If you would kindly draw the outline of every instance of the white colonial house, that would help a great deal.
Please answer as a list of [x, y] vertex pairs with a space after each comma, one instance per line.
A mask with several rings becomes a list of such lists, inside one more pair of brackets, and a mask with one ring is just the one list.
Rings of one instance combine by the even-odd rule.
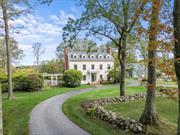
[[65, 48], [64, 51], [64, 66], [65, 70], [70, 69], [76, 69], [82, 72], [83, 76], [82, 82], [80, 83], [84, 84], [97, 82], [98, 83], [102, 80], [108, 80], [108, 72], [114, 65], [114, 59], [112, 56], [112, 52], [111, 48], [108, 48], [106, 53], [93, 53], [79, 52], [69, 51], [68, 48]]

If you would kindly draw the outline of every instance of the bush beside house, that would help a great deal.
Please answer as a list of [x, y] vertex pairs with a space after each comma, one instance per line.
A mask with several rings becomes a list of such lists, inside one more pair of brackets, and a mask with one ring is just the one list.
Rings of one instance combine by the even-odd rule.
[[81, 71], [79, 71], [74, 69], [70, 69], [66, 71], [65, 71], [63, 75], [63, 79], [66, 87], [75, 87], [80, 86], [82, 78], [82, 75]]
[[114, 68], [112, 69], [108, 72], [108, 78], [111, 78], [112, 82], [115, 83], [119, 82], [119, 70]]
[[[35, 73], [15, 73], [12, 78], [13, 80], [13, 90], [30, 91], [37, 91], [42, 89], [43, 85], [43, 76], [41, 74]], [[5, 73], [4, 75], [0, 75], [0, 81], [2, 84], [2, 91], [6, 92], [8, 88], [7, 81], [8, 83], [7, 76]]]

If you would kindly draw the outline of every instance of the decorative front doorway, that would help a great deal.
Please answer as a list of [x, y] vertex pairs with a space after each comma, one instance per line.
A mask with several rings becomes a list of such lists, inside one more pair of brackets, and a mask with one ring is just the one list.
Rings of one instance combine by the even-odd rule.
[[96, 80], [96, 73], [92, 73], [91, 76], [91, 82], [95, 82]]

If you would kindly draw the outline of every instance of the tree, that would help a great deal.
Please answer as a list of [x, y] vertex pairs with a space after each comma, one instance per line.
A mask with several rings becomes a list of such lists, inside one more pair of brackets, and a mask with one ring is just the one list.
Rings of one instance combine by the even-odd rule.
[[[71, 50], [79, 52], [78, 51], [88, 52], [86, 53], [94, 52], [98, 50], [97, 47], [96, 43], [93, 42], [93, 41], [86, 39], [76, 39], [76, 40], [70, 47]], [[58, 59], [62, 59], [64, 54], [64, 48], [69, 46], [68, 45], [68, 44], [64, 42], [62, 42], [57, 46], [56, 50], [56, 54], [58, 58]]]
[[161, 2], [156, 0], [152, 0], [152, 7], [150, 23], [149, 34], [148, 54], [148, 79], [147, 90], [147, 94], [144, 111], [143, 112], [140, 118], [140, 121], [145, 124], [148, 125], [148, 124], [152, 125], [154, 124], [158, 124], [158, 118], [156, 110], [156, 106], [155, 102], [156, 94], [155, 90], [156, 86], [156, 55], [157, 41], [157, 37], [159, 30], [158, 28], [159, 24], [159, 15]]
[[8, 18], [7, 9], [7, 5], [6, 0], [2, 0], [1, 2], [1, 6], [3, 14], [3, 18], [4, 24], [5, 28], [4, 26], [5, 32], [5, 36], [6, 50], [7, 62], [8, 78], [8, 98], [11, 99], [13, 98], [13, 94], [12, 83], [12, 76], [11, 61], [11, 56], [9, 44], [9, 31]]
[[84, 6], [85, 11], [83, 13], [81, 17], [77, 20], [70, 19], [64, 28], [63, 38], [65, 42], [69, 43], [70, 46], [73, 42], [73, 41], [82, 31], [86, 33], [86, 36], [90, 36], [89, 35], [97, 37], [103, 37], [108, 39], [113, 42], [117, 46], [118, 50], [118, 57], [121, 69], [120, 76], [120, 95], [123, 96], [125, 95], [125, 85], [126, 57], [126, 50], [127, 38], [129, 34], [133, 31], [133, 26], [134, 28], [138, 21], [138, 19], [143, 10], [146, 3], [146, 0], [135, 0], [137, 1], [131, 0], [113, 0], [109, 1], [99, 0], [81, 0], [81, 5]]
[[174, 9], [173, 13], [174, 27], [174, 40], [175, 40], [174, 44], [175, 42], [174, 47], [174, 63], [176, 75], [178, 83], [178, 91], [179, 95], [178, 93], [179, 98], [178, 102], [179, 106], [178, 117], [178, 122], [177, 135], [180, 135], [180, 1], [178, 0], [174, 0]]
[[6, 48], [7, 65], [8, 79], [8, 99], [12, 99], [13, 98], [12, 83], [12, 76], [11, 61], [11, 57], [9, 41], [10, 37], [9, 39], [9, 19], [12, 19], [18, 16], [26, 11], [27, 11], [27, 9], [23, 10], [21, 10], [14, 8], [14, 4], [22, 3], [20, 4], [24, 5], [22, 4], [29, 5], [27, 0], [13, 0], [9, 1], [5, 0], [1, 0], [0, 3], [1, 8], [2, 12], [2, 16], [3, 16], [2, 18], [4, 23], [5, 24], [1, 26], [4, 28], [4, 33]]
[[33, 55], [34, 53], [35, 60], [37, 71], [39, 70], [40, 59], [42, 55], [43, 53], [44, 55], [45, 50], [46, 49], [42, 48], [42, 44], [40, 43], [34, 43], [32, 47], [33, 49]]
[[58, 73], [62, 73], [63, 71], [63, 63], [60, 61], [54, 60], [50, 60], [52, 61], [43, 61], [40, 66], [40, 72], [43, 73], [52, 73], [53, 74]]
[[[23, 50], [18, 47], [18, 44], [12, 37], [9, 42], [10, 51], [11, 55], [12, 63], [17, 63], [18, 61], [18, 60], [22, 59], [23, 55], [24, 57]], [[3, 70], [3, 73], [6, 73], [7, 69], [5, 68], [7, 68], [7, 64], [6, 55], [5, 48], [6, 48], [4, 39], [0, 39], [0, 66]]]

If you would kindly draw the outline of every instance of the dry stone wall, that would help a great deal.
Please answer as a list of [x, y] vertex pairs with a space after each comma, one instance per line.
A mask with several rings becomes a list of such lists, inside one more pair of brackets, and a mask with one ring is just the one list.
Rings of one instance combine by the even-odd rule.
[[[115, 112], [114, 112], [107, 110], [103, 107], [104, 105], [113, 104], [118, 104], [126, 102], [134, 101], [138, 100], [145, 99], [146, 95], [147, 94], [135, 94], [135, 95], [120, 97], [104, 98], [86, 102], [83, 103], [82, 106], [86, 112], [94, 118], [103, 120], [113, 125], [114, 126], [119, 128], [123, 130], [127, 130], [131, 131], [135, 133], [144, 134], [146, 129], [144, 125], [133, 119], [122, 117], [118, 117]], [[157, 96], [165, 96], [161, 93], [158, 93]]]

